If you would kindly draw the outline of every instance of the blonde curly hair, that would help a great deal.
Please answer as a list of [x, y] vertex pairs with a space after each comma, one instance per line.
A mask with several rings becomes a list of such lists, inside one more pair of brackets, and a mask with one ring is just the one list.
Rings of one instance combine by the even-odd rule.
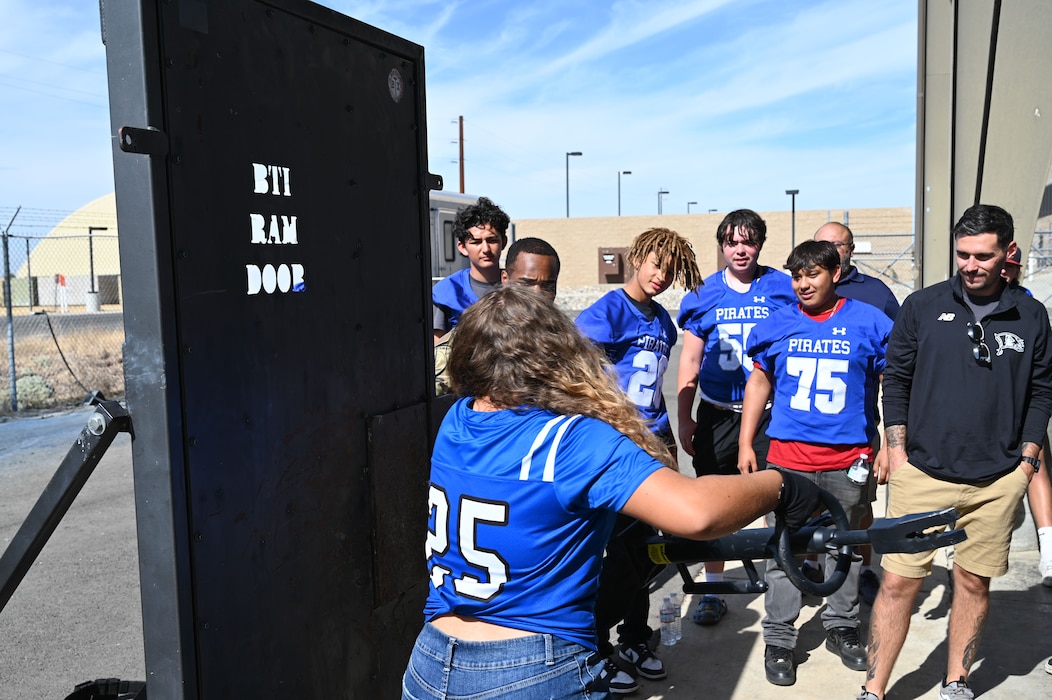
[[461, 395], [484, 398], [501, 408], [535, 406], [562, 415], [586, 415], [608, 423], [666, 466], [677, 469], [669, 450], [653, 433], [613, 377], [613, 371], [605, 357], [550, 300], [534, 291], [510, 285], [489, 293], [465, 311], [457, 325], [457, 337], [449, 357], [448, 370], [453, 390]]
[[690, 242], [675, 231], [665, 228], [651, 228], [637, 236], [626, 256], [627, 262], [634, 268], [638, 270], [650, 254], [654, 254], [659, 268], [675, 282], [690, 292], [702, 283], [702, 276], [697, 266], [695, 253]]

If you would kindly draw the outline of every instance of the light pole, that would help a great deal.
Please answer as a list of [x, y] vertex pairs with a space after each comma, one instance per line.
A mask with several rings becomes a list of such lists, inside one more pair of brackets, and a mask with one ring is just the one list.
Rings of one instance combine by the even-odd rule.
[[568, 219], [570, 215], [569, 204], [569, 158], [572, 156], [582, 156], [583, 152], [567, 152], [566, 155], [566, 216]]
[[798, 189], [785, 190], [786, 194], [791, 196], [791, 248], [795, 249], [795, 198], [799, 191]]
[[717, 209], [713, 208], [709, 208], [711, 209], [708, 209], [708, 213], [713, 213], [717, 212]]
[[621, 216], [621, 175], [628, 175], [632, 174], [631, 171], [618, 171], [618, 216]]
[[693, 202], [687, 202], [687, 214], [690, 214], [690, 206], [695, 205], [699, 204], [695, 201], [691, 201]]
[[663, 195], [669, 194], [669, 192], [664, 190], [659, 190], [657, 194], [658, 211], [658, 215], [662, 215], [662, 199]]
[[90, 293], [96, 293], [93, 259], [93, 238], [92, 236], [94, 231], [104, 231], [108, 230], [108, 227], [102, 227], [88, 226], [89, 257]]

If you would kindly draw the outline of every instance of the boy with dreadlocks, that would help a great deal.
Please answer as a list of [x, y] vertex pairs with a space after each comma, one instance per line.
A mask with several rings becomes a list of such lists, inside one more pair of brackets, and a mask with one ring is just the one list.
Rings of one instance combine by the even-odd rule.
[[[627, 256], [632, 272], [624, 287], [608, 293], [578, 316], [576, 323], [580, 330], [603, 350], [614, 367], [619, 383], [654, 432], [668, 447], [675, 459], [676, 447], [662, 391], [663, 377], [669, 361], [670, 351], [677, 341], [677, 329], [669, 314], [654, 298], [676, 282], [690, 291], [702, 281], [691, 244], [673, 230], [654, 227], [635, 238]], [[666, 673], [660, 660], [653, 655], [647, 644], [653, 632], [647, 624], [649, 613], [648, 570], [633, 561], [627, 541], [654, 534], [654, 529], [626, 516], [619, 516], [609, 545], [600, 580], [596, 609], [596, 623], [600, 654], [609, 659], [602, 675], [611, 694], [627, 694], [639, 689], [636, 681], [612, 660], [613, 650], [609, 637], [610, 628], [622, 620], [623, 624], [618, 627], [620, 659], [641, 677], [649, 679], [665, 678]]]

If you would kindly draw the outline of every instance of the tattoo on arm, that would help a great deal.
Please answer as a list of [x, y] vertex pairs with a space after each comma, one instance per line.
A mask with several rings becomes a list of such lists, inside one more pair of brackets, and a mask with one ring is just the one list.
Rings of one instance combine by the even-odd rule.
[[885, 428], [885, 437], [886, 443], [889, 448], [898, 448], [905, 449], [906, 435], [906, 425], [896, 425]]

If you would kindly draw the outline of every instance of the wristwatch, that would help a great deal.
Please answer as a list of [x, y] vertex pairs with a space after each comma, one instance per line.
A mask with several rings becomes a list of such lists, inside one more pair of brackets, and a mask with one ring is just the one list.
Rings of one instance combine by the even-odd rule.
[[1035, 473], [1039, 472], [1041, 463], [1039, 459], [1025, 455], [1020, 458], [1020, 460], [1029, 464], [1034, 468]]

